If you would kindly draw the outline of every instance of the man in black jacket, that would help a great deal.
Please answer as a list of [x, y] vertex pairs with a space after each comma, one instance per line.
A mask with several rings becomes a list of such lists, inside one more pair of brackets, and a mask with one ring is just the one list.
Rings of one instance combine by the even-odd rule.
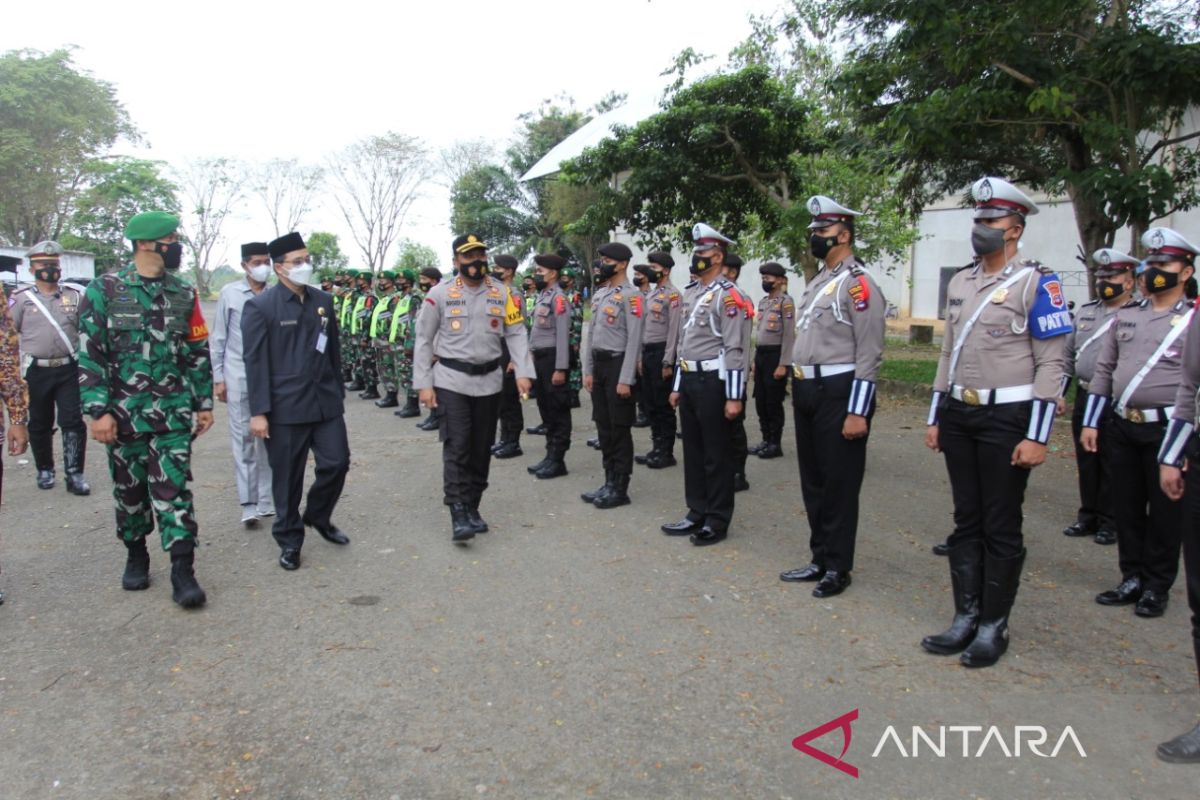
[[[315, 528], [324, 539], [336, 544], [348, 544], [349, 539], [330, 519], [342, 491], [350, 459], [343, 404], [345, 391], [341, 380], [340, 341], [331, 295], [311, 285], [313, 266], [302, 237], [293, 231], [267, 245], [279, 283], [247, 302], [242, 321], [243, 349], [253, 435], [265, 439], [273, 475], [272, 488], [277, 515], [272, 532], [281, 549], [279, 564], [286, 570], [298, 569], [305, 525]], [[316, 458], [315, 479], [309, 491], [303, 516], [299, 512], [305, 467], [310, 449]]]

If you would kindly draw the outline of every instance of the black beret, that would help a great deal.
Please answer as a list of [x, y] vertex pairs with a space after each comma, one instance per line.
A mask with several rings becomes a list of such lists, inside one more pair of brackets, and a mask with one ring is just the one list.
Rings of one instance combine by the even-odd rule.
[[668, 269], [673, 268], [675, 264], [673, 257], [668, 252], [662, 251], [653, 251], [647, 257], [648, 261]]
[[420, 270], [420, 275], [437, 281], [441, 280], [443, 276], [441, 271], [435, 267], [427, 267]]
[[725, 254], [724, 265], [739, 271], [744, 263], [742, 258], [732, 253]]
[[300, 234], [296, 232], [291, 232], [274, 240], [268, 244], [268, 253], [273, 261], [279, 261], [287, 253], [306, 248], [305, 242]]
[[634, 267], [634, 271], [652, 281], [656, 280], [657, 276], [657, 270], [646, 264], [639, 264]]
[[508, 254], [502, 254], [494, 257], [493, 261], [495, 265], [503, 268], [510, 269], [515, 271], [518, 268], [519, 264], [518, 260], [513, 256]]
[[486, 249], [486, 245], [477, 235], [468, 233], [460, 235], [453, 240], [452, 247], [455, 254], [459, 254], [471, 251], [477, 249]]
[[9, 271], [16, 272], [17, 268], [22, 262], [23, 259], [16, 257], [4, 255], [0, 255], [0, 272]]
[[786, 272], [783, 266], [776, 262], [765, 262], [759, 269], [760, 274], [764, 275], [768, 275], [776, 277], [786, 277]]
[[245, 260], [253, 256], [260, 255], [270, 255], [267, 243], [263, 242], [250, 242], [241, 245], [241, 259]]
[[562, 270], [566, 265], [566, 260], [556, 254], [539, 254], [534, 256], [534, 263], [540, 266], [557, 271]]
[[598, 251], [601, 255], [617, 261], [621, 261], [628, 262], [632, 257], [632, 250], [627, 246], [618, 242], [609, 242], [599, 247]]

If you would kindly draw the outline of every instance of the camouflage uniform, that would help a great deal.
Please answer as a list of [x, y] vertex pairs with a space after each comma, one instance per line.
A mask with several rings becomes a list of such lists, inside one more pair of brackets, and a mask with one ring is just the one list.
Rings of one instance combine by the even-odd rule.
[[[393, 350], [388, 335], [395, 310], [400, 296], [394, 289], [385, 293], [376, 292], [376, 302], [371, 314], [368, 332], [368, 337], [377, 369], [378, 382], [383, 384], [386, 392], [396, 392], [394, 377], [395, 368]], [[379, 274], [380, 279], [390, 280], [394, 283], [398, 274], [386, 269]]]
[[[28, 398], [25, 384], [21, 376], [19, 350], [19, 339], [10, 317], [7, 303], [0, 302], [0, 405], [7, 408], [10, 425], [28, 425]], [[0, 410], [0, 443], [4, 442], [4, 414]]]
[[[367, 391], [377, 387], [378, 375], [374, 351], [370, 341], [369, 328], [371, 315], [377, 299], [369, 286], [368, 288], [359, 290], [351, 314], [351, 333], [355, 343], [355, 353], [356, 361], [355, 378]], [[360, 271], [360, 275], [370, 280], [371, 273]]]
[[196, 292], [188, 283], [168, 271], [158, 280], [144, 279], [131, 264], [124, 270], [99, 277], [90, 283], [80, 307], [80, 381], [83, 412], [94, 419], [111, 413], [117, 421], [117, 440], [108, 446], [118, 537], [129, 543], [144, 539], [158, 523], [163, 550], [169, 550], [173, 542], [195, 539], [198, 529], [189, 488], [193, 413], [213, 410], [212, 377], [206, 328]]
[[413, 353], [415, 345], [415, 319], [425, 298], [424, 294], [415, 287], [407, 296], [408, 303], [407, 310], [397, 308], [397, 315], [393, 329], [393, 342], [396, 346], [396, 381], [399, 393], [407, 395], [413, 393], [412, 383], [413, 377]]
[[568, 374], [568, 389], [577, 396], [582, 387], [582, 374], [580, 352], [584, 320], [583, 319], [583, 297], [579, 291], [572, 289], [566, 293], [572, 308], [572, 314], [569, 341], [571, 369]]

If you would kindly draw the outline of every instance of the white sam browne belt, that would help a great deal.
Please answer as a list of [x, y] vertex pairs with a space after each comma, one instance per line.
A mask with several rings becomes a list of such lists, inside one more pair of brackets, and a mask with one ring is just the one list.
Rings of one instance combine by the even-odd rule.
[[952, 398], [972, 406], [1004, 404], [1031, 401], [1034, 396], [1034, 385], [1025, 385], [992, 389], [979, 389], [966, 387], [959, 385], [954, 385], [950, 393]]

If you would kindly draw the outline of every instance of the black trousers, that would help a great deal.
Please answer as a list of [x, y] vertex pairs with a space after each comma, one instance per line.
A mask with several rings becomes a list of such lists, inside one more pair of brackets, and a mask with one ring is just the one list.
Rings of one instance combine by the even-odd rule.
[[[813, 562], [829, 570], [848, 572], [853, 569], [859, 511], [859, 497], [865, 470], [867, 437], [849, 441], [842, 436], [854, 376], [852, 372], [827, 378], [793, 380], [793, 405], [796, 441], [802, 494], [810, 527], [810, 546]], [[875, 412], [873, 403], [866, 416], [869, 421]]]
[[780, 364], [781, 346], [760, 346], [756, 349], [754, 357], [755, 374], [753, 395], [763, 441], [769, 444], [780, 445], [785, 421], [784, 403], [787, 392], [787, 376], [777, 379], [772, 374]]
[[464, 504], [470, 508], [477, 508], [488, 485], [492, 445], [496, 431], [500, 394], [477, 396], [463, 394], [439, 387], [435, 389], [440, 420], [439, 437], [442, 443], [444, 501], [445, 505]]
[[1200, 677], [1200, 467], [1200, 439], [1193, 435], [1188, 450], [1188, 459], [1192, 467], [1188, 470], [1186, 478], [1186, 491], [1187, 515], [1182, 530], [1182, 544], [1188, 604], [1191, 611], [1191, 629], [1198, 674]]
[[[350, 454], [344, 417], [339, 416], [322, 422], [302, 424], [284, 424], [271, 422], [266, 446], [272, 473], [272, 492], [276, 510], [276, 518], [272, 527], [272, 534], [281, 548], [300, 548], [305, 539], [304, 518], [319, 526], [328, 526], [343, 489], [350, 462]], [[315, 461], [314, 480], [308, 492], [303, 518], [299, 509], [308, 455], [311, 450]]]
[[[516, 383], [515, 373], [505, 370], [499, 402], [500, 441], [505, 442], [518, 442], [524, 427], [524, 416], [520, 398]], [[539, 400], [539, 409], [541, 404]]]
[[1140, 577], [1147, 588], [1166, 593], [1173, 585], [1178, 572], [1184, 511], [1183, 501], [1171, 501], [1160, 489], [1157, 455], [1165, 430], [1159, 423], [1136, 423], [1114, 416], [1110, 422], [1104, 447], [1114, 475], [1122, 476], [1112, 484], [1118, 539], [1119, 565], [1123, 578]]
[[1079, 483], [1080, 505], [1077, 515], [1077, 522], [1093, 532], [1100, 530], [1116, 531], [1113, 511], [1112, 472], [1105, 447], [1111, 415], [1106, 411], [1098, 429], [1099, 453], [1091, 453], [1083, 449], [1079, 441], [1082, 428], [1082, 421], [1087, 399], [1087, 392], [1078, 386], [1072, 416], [1072, 427]]
[[1016, 558], [1023, 550], [1022, 507], [1030, 470], [1011, 465], [1013, 451], [1026, 435], [1031, 411], [1028, 403], [1011, 403], [988, 406], [971, 406], [950, 398], [941, 410], [939, 422], [939, 443], [947, 466], [953, 499], [955, 528], [947, 542], [952, 548], [969, 541], [981, 541], [994, 559]]
[[673, 377], [664, 378], [662, 372], [662, 362], [665, 351], [665, 343], [651, 343], [643, 346], [643, 372], [641, 383], [646, 396], [651, 424], [651, 433], [654, 440], [668, 442], [673, 450], [677, 424], [676, 413], [669, 403]]
[[605, 358], [595, 351], [593, 357], [593, 387], [592, 391], [593, 419], [596, 423], [603, 460], [603, 466], [606, 472], [610, 470], [622, 475], [631, 475], [633, 468], [633, 452], [632, 425], [635, 420], [636, 402], [633, 395], [627, 398], [620, 398], [616, 392], [624, 358]]
[[568, 381], [564, 380], [563, 385], [555, 386], [552, 381], [554, 371], [556, 352], [551, 348], [534, 352], [534, 361], [537, 391], [536, 398], [539, 411], [546, 428], [546, 445], [548, 454], [561, 458], [570, 447], [570, 440], [572, 427], [570, 401], [571, 397]]
[[734, 472], [732, 437], [734, 423], [725, 417], [725, 382], [716, 371], [684, 373], [681, 380], [679, 409], [683, 436], [685, 495], [690, 520], [706, 524], [718, 532], [728, 530], [734, 510], [733, 476]]
[[86, 430], [81, 414], [81, 406], [77, 363], [71, 363], [56, 367], [42, 367], [31, 365], [25, 375], [29, 397], [29, 418], [28, 429], [30, 446], [37, 470], [54, 470], [53, 444], [52, 439], [57, 410], [58, 425], [64, 434], [75, 433], [83, 437]]

